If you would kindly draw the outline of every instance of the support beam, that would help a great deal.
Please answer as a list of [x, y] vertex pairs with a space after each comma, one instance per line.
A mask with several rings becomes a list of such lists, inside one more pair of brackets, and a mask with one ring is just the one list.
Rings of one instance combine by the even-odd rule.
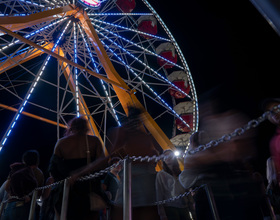
[[0, 26], [0, 30], [1, 30], [9, 35], [14, 37], [23, 42], [38, 49], [45, 53], [50, 55], [60, 61], [66, 63], [90, 74], [106, 82], [116, 86], [129, 92], [130, 92], [129, 89], [125, 88], [122, 87], [124, 86], [120, 84], [103, 76], [84, 67], [75, 63], [76, 62], [71, 61], [66, 58], [59, 55], [29, 40], [17, 34], [2, 26]]
[[[103, 140], [93, 119], [81, 93], [79, 91], [79, 107], [82, 115], [83, 115], [89, 118], [89, 125], [91, 133], [91, 134], [97, 136], [100, 140], [102, 144], [105, 155], [109, 154], [108, 153], [104, 145]], [[26, 52], [22, 54], [16, 56], [11, 60], [4, 65], [0, 67], [0, 75], [3, 71], [7, 71], [7, 70], [12, 68], [18, 64], [19, 63], [23, 63], [28, 61], [44, 53], [40, 50], [37, 50], [35, 47], [34, 52]], [[75, 83], [68, 64], [64, 62], [60, 61], [59, 62], [59, 63], [62, 67], [64, 75], [67, 81], [69, 80], [69, 87], [74, 97], [75, 97]], [[65, 57], [65, 55], [63, 51], [62, 51], [58, 46], [54, 52], [56, 54], [57, 54], [62, 57]], [[46, 49], [51, 50], [55, 44], [51, 43], [45, 43], [45, 44], [41, 46]], [[22, 113], [24, 114], [37, 119], [42, 120], [42, 118], [38, 116], [30, 114], [31, 113]], [[13, 109], [10, 107], [0, 104], [0, 107], [2, 107], [10, 110], [17, 111], [17, 109]], [[57, 125], [57, 123], [56, 122], [46, 121], [49, 119], [44, 119], [44, 121]], [[65, 128], [68, 126], [64, 126]]]
[[[22, 113], [20, 114], [22, 114], [35, 119], [46, 122], [47, 123], [54, 125], [57, 125], [57, 122], [41, 117], [34, 114], [29, 113], [24, 111], [22, 111]], [[2, 104], [0, 104], [0, 108], [4, 108], [4, 109], [16, 112], [18, 111], [18, 109]], [[67, 128], [67, 126], [63, 124], [60, 123], [59, 126], [63, 128]]]
[[37, 24], [53, 20], [61, 17], [70, 16], [77, 12], [77, 10], [75, 10], [76, 5], [67, 5], [67, 6], [56, 8], [51, 10], [47, 10], [42, 12], [32, 14], [25, 16], [6, 16], [0, 17], [0, 26], [2, 26], [12, 31], [17, 31], [26, 28], [30, 27]]
[[126, 113], [128, 112], [127, 106], [135, 106], [143, 110], [144, 116], [143, 122], [146, 127], [153, 136], [164, 150], [169, 148], [175, 149], [174, 145], [172, 144], [170, 140], [161, 129], [146, 110], [137, 98], [132, 92], [126, 92], [131, 90], [129, 88], [124, 81], [120, 76], [115, 69], [108, 56], [90, 20], [85, 11], [80, 11], [74, 15], [74, 16], [80, 20], [82, 26], [90, 40], [101, 63], [104, 68], [109, 79], [121, 85], [120, 88], [113, 84], [112, 85], [119, 99], [122, 106]]

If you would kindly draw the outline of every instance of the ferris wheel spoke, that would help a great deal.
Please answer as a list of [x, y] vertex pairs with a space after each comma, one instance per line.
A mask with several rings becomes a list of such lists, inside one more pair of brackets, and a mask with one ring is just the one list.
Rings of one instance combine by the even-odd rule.
[[107, 30], [108, 25], [110, 27], [112, 27], [108, 29], [116, 28], [122, 30], [136, 33], [141, 35], [142, 34], [148, 36], [153, 38], [151, 39], [156, 39], [161, 40], [167, 42], [173, 42], [170, 39], [164, 38], [157, 35], [155, 35], [147, 33], [131, 28], [130, 28], [120, 25], [108, 22], [93, 18], [90, 19], [94, 22], [95, 22], [107, 25], [107, 27], [105, 27]]
[[106, 32], [108, 32], [114, 36], [117, 38], [115, 39], [120, 39], [130, 44], [131, 45], [132, 45], [139, 49], [140, 52], [141, 50], [141, 53], [145, 52], [156, 57], [161, 59], [172, 65], [173, 65], [183, 70], [184, 68], [169, 60], [149, 50], [144, 47], [139, 45], [140, 44], [135, 43], [132, 41], [123, 37], [120, 35], [110, 31], [109, 30], [104, 28], [100, 26], [95, 24], [96, 23], [92, 23], [93, 25]]
[[[50, 58], [50, 54], [46, 59], [44, 63], [38, 72], [27, 92], [24, 99], [23, 99], [18, 111], [11, 122], [8, 128], [1, 141], [1, 146], [0, 150], [1, 150], [10, 135], [20, 116], [32, 94], [38, 83]], [[63, 31], [61, 35], [56, 43], [53, 48], [52, 51], [54, 51], [57, 46], [59, 41], [60, 41], [61, 37], [64, 33], [65, 31], [68, 27], [70, 23], [70, 20], [67, 25]]]
[[[156, 93], [146, 82], [139, 77], [137, 77], [148, 89], [149, 87], [149, 89], [155, 96], [165, 108], [170, 111], [187, 126], [190, 127], [188, 123], [175, 111], [173, 109], [169, 104], [168, 106], [168, 103], [161, 98], [161, 96]], [[134, 74], [136, 73], [130, 68], [129, 70]], [[116, 54], [114, 55], [118, 57], [116, 58], [122, 59], [117, 55]], [[147, 94], [142, 91], [142, 94], [145, 94], [147, 97]], [[107, 45], [107, 49], [110, 50], [110, 49]], [[152, 99], [154, 100], [155, 99], [151, 97], [151, 99]], [[106, 43], [105, 46], [106, 48]]]
[[[78, 28], [80, 33], [82, 37], [82, 40], [85, 44], [87, 51], [90, 56], [90, 58], [94, 67], [94, 69], [98, 74], [99, 72], [96, 62], [92, 54], [92, 50], [90, 49], [89, 44], [90, 44], [85, 37], [85, 36], [80, 26], [78, 24]], [[103, 92], [104, 92], [109, 105], [110, 111], [118, 124], [119, 126], [120, 124], [118, 117], [114, 108], [113, 107], [112, 101], [108, 94], [108, 92], [105, 86], [105, 84], [103, 80], [99, 79], [102, 86]], [[104, 104], [106, 104], [105, 102]]]
[[[183, 91], [178, 87], [171, 82], [169, 80], [165, 78], [160, 74], [145, 63], [136, 57], [131, 53], [127, 50], [119, 45], [111, 39], [106, 36], [102, 33], [100, 31], [96, 30], [97, 32], [108, 40], [122, 50], [127, 54], [133, 58], [133, 59], [138, 61], [140, 63], [146, 68], [148, 69], [170, 85], [178, 90], [191, 99], [191, 98], [188, 94]], [[117, 54], [115, 53], [114, 53], [115, 55]], [[126, 66], [128, 65], [126, 64], [125, 64]]]

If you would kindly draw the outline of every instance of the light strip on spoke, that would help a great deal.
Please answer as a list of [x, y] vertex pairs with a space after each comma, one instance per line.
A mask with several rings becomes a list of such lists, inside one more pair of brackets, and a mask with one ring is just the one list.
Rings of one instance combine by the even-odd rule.
[[134, 32], [140, 34], [146, 35], [151, 37], [154, 38], [168, 42], [171, 42], [171, 40], [154, 35], [140, 31], [133, 29], [122, 26], [107, 22], [95, 19], [93, 19], [91, 18], [92, 21], [101, 23], [115, 27], [130, 31], [130, 32]]
[[[167, 83], [178, 90], [179, 91], [186, 96], [191, 99], [191, 97], [186, 93], [182, 90], [167, 79], [153, 69], [145, 63], [136, 57], [131, 53], [121, 46], [114, 41], [109, 38], [99, 31], [97, 29], [96, 31], [112, 43], [122, 50], [127, 54], [132, 57], [132, 58], [136, 60], [148, 69], [154, 73], [162, 79]], [[110, 34], [111, 32], [107, 30]], [[119, 37], [121, 37], [120, 35]]]
[[[121, 125], [121, 124], [119, 120], [115, 110], [113, 106], [111, 98], [110, 98], [107, 90], [105, 86], [104, 81], [100, 79], [100, 81], [102, 85], [104, 91], [106, 95], [106, 97], [111, 108], [113, 112], [115, 119], [117, 122], [120, 127]], [[88, 52], [94, 65], [96, 72], [99, 73], [99, 71], [97, 67], [91, 51], [88, 44], [87, 43], [84, 37], [84, 35], [80, 27], [81, 26], [78, 26], [81, 34], [83, 38]]]
[[[136, 74], [134, 70], [119, 57], [113, 50], [102, 41], [101, 41], [106, 48], [117, 57], [119, 61], [123, 63], [136, 77], [150, 90], [163, 104], [178, 118], [189, 128], [191, 129], [190, 127], [178, 113], [171, 108], [173, 107], [171, 107], [149, 86], [145, 81]], [[111, 42], [118, 46], [115, 42]], [[96, 30], [97, 32], [99, 31], [97, 30]], [[100, 34], [102, 35], [101, 32]]]
[[[23, 110], [32, 94], [46, 67], [51, 57], [49, 54], [48, 56], [41, 68], [38, 75], [37, 75], [30, 88], [26, 95], [27, 96], [23, 99], [18, 111], [10, 125], [10, 126], [8, 129], [1, 142], [0, 151], [1, 151], [11, 133]], [[55, 44], [51, 51], [54, 52], [66, 30], [71, 22], [72, 21], [69, 21], [61, 34]]]
[[[78, 80], [78, 70], [75, 66], [74, 68], [75, 82], [75, 95], [76, 105], [77, 117], [80, 117], [79, 106], [79, 97]], [[77, 34], [76, 25], [74, 22], [74, 62], [77, 63]]]

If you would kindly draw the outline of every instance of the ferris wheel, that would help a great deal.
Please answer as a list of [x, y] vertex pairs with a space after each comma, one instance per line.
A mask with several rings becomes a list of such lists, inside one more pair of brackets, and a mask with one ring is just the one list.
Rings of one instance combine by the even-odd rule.
[[[88, 118], [92, 134], [97, 135], [106, 147], [107, 130], [111, 127], [120, 126], [127, 112], [127, 106], [134, 105], [145, 110], [145, 116], [143, 122], [146, 128], [156, 139], [163, 149], [175, 147], [187, 147], [189, 135], [198, 129], [198, 111], [197, 98], [194, 83], [186, 61], [179, 46], [163, 21], [147, 0], [1, 0], [0, 5], [0, 119], [5, 116], [5, 124], [1, 124], [1, 149], [8, 144], [14, 128], [20, 124], [22, 117], [34, 118], [53, 125], [54, 129], [66, 127], [69, 120], [76, 116], [84, 116]], [[57, 129], [57, 138], [61, 130]]]

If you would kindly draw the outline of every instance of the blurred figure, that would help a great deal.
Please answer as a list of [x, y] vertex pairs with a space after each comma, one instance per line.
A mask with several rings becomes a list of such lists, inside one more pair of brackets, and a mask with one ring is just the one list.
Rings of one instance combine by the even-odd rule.
[[273, 159], [271, 158], [273, 157], [269, 157], [267, 160], [266, 167], [266, 174], [268, 182], [268, 184], [266, 188], [266, 193], [270, 202], [277, 219], [280, 219], [280, 189], [279, 184], [277, 179], [277, 175]]
[[280, 99], [272, 98], [270, 99], [266, 99], [263, 103], [263, 109], [266, 113], [266, 111], [270, 111], [268, 118], [269, 121], [276, 126], [276, 130], [270, 142], [270, 150], [272, 158], [276, 171], [276, 177], [279, 184], [280, 180], [280, 108], [277, 114], [276, 110], [272, 110], [275, 106], [280, 105]]
[[[157, 155], [161, 148], [151, 134], [147, 133], [141, 121], [144, 115], [140, 109], [130, 106], [128, 108], [128, 116], [126, 122], [120, 127], [114, 128], [109, 135], [110, 144], [107, 148], [112, 157], [116, 156], [122, 158], [129, 156], [150, 156]], [[159, 219], [157, 208], [154, 204], [156, 200], [155, 186], [156, 172], [155, 168], [157, 164], [153, 161], [149, 162], [132, 161], [131, 171], [132, 175], [131, 179], [132, 195], [132, 220], [155, 220]], [[115, 204], [112, 208], [112, 219], [114, 220], [123, 219], [123, 176], [123, 170], [119, 171], [120, 181], [120, 186], [115, 199]], [[72, 181], [90, 171], [93, 171], [97, 169], [103, 169], [107, 167], [110, 157], [106, 157], [106, 158], [91, 164], [85, 169], [71, 176]]]
[[[40, 161], [40, 155], [38, 151], [36, 150], [29, 150], [25, 152], [22, 157], [22, 160], [25, 165], [30, 167], [34, 173], [35, 179], [36, 177], [38, 187], [42, 187], [44, 184], [44, 175], [42, 171], [39, 167]], [[38, 196], [40, 196], [40, 193], [42, 192], [38, 192]]]
[[[157, 200], [160, 201], [166, 200], [171, 198], [176, 197], [186, 192], [186, 191], [182, 186], [179, 181], [178, 177], [181, 172], [177, 159], [172, 150], [165, 150], [164, 155], [168, 157], [163, 160], [163, 170], [159, 171], [157, 175], [156, 180]], [[171, 202], [166, 203], [162, 205], [158, 205], [158, 209], [161, 220], [191, 220], [195, 218], [193, 218], [194, 202], [191, 195], [178, 199]]]
[[[122, 168], [122, 166], [120, 163], [119, 165], [111, 169], [110, 172], [107, 173], [102, 184], [102, 187], [105, 192], [108, 192], [108, 196], [111, 201], [114, 201], [116, 196], [117, 190], [119, 189], [120, 181], [119, 173]], [[113, 157], [109, 162], [109, 166], [111, 166], [116, 163], [118, 163], [121, 159], [118, 157]]]
[[8, 198], [8, 194], [6, 190], [6, 185], [8, 181], [7, 179], [5, 182], [4, 181], [0, 188], [0, 205], [3, 201], [4, 203]]
[[[14, 163], [10, 165], [11, 169], [9, 176], [5, 185], [9, 197], [2, 215], [1, 220], [9, 220], [13, 219], [22, 220], [27, 220], [29, 216], [30, 207], [32, 194], [33, 190], [37, 187], [39, 182], [44, 179], [42, 171], [38, 168], [39, 160], [39, 155], [38, 151], [34, 150], [29, 150], [24, 153], [22, 157], [22, 163], [18, 162]], [[36, 214], [39, 214], [35, 212], [35, 218], [37, 218]]]
[[[50, 188], [45, 188], [42, 192], [41, 198], [40, 198], [42, 205], [41, 204], [40, 215], [40, 220], [54, 220], [55, 218], [55, 214], [54, 205], [50, 203], [52, 202], [50, 198], [50, 194], [52, 189], [52, 187], [48, 187]], [[46, 181], [45, 186], [48, 186], [54, 183], [54, 178], [51, 176], [49, 176]]]
[[[225, 219], [232, 220], [237, 219], [242, 220], [255, 219], [253, 220], [263, 219], [261, 207], [264, 198], [263, 182], [258, 175], [253, 175], [252, 165], [250, 167], [250, 161], [255, 155], [254, 142], [252, 129], [239, 136], [232, 137], [230, 141], [224, 142], [215, 147], [211, 147], [205, 150], [191, 154], [187, 153], [184, 159], [184, 169], [180, 175], [179, 180], [186, 189], [206, 184], [208, 188], [198, 190], [195, 196], [196, 210], [197, 220], [206, 220], [214, 219], [210, 207], [211, 202], [208, 196], [213, 199], [212, 202], [213, 207], [216, 207], [220, 219]], [[233, 110], [217, 113], [204, 117], [200, 128], [205, 132], [198, 132], [193, 134], [190, 139], [190, 150], [194, 149], [200, 145], [204, 145], [208, 143], [212, 140], [216, 140], [224, 135], [232, 133], [235, 129], [243, 126], [248, 122], [247, 118], [243, 116], [240, 112]]]
[[[39, 167], [40, 161], [40, 155], [38, 151], [36, 150], [28, 150], [23, 154], [22, 159], [23, 163], [32, 168], [35, 178], [37, 182], [37, 187], [42, 187], [44, 184], [45, 179], [44, 175], [42, 171]], [[40, 211], [40, 207], [37, 203], [35, 209], [35, 219], [39, 219]], [[39, 199], [43, 191], [39, 190], [37, 195], [37, 199]]]
[[[85, 166], [88, 164], [88, 157], [90, 161], [94, 161], [99, 158], [104, 158], [104, 155], [101, 142], [96, 136], [87, 135], [89, 130], [88, 125], [88, 121], [82, 117], [76, 117], [70, 121], [65, 136], [57, 141], [50, 163], [49, 170], [55, 181], [58, 181], [70, 176], [72, 172]], [[88, 219], [99, 219], [99, 212], [90, 210], [89, 192], [92, 190], [98, 194], [101, 194], [101, 183], [99, 177], [91, 181], [78, 182], [70, 189], [69, 197], [67, 219], [69, 220], [73, 219], [74, 220], [79, 219], [83, 220]], [[62, 183], [52, 190], [51, 195], [56, 212], [60, 214], [62, 201], [63, 187]]]
[[268, 115], [268, 119], [272, 124], [276, 126], [276, 129], [274, 134], [270, 141], [270, 144], [269, 144], [271, 156], [267, 161], [267, 168], [266, 166], [268, 184], [267, 187], [267, 194], [268, 196], [275, 213], [278, 217], [279, 220], [280, 218], [280, 185], [279, 187], [280, 181], [280, 110], [279, 108], [277, 113], [277, 109], [273, 108], [279, 105], [280, 105], [280, 98], [268, 98], [263, 101], [262, 106], [264, 112], [270, 111], [270, 114]]
[[[122, 164], [120, 164], [115, 167], [112, 168], [106, 175], [103, 181], [102, 186], [103, 189], [105, 193], [108, 197], [108, 199], [110, 202], [107, 208], [106, 213], [106, 219], [111, 219], [111, 207], [114, 203], [116, 196], [118, 190], [120, 185], [120, 181], [119, 172], [120, 172], [122, 168]], [[118, 157], [113, 157], [109, 162], [109, 166], [111, 166], [114, 164], [118, 163], [121, 159]]]

